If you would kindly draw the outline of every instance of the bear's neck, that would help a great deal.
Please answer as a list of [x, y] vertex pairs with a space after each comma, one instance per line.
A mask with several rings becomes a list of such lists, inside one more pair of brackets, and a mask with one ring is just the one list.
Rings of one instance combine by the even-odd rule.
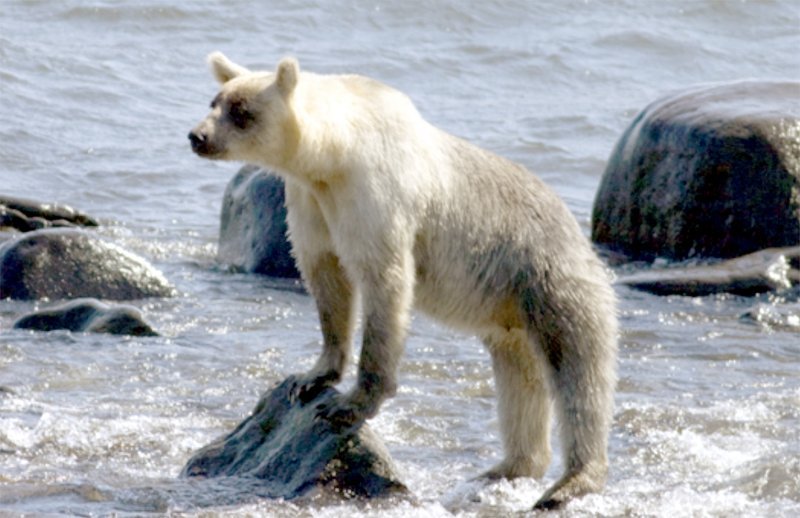
[[327, 183], [341, 176], [344, 171], [357, 167], [359, 160], [364, 157], [353, 143], [359, 139], [354, 133], [347, 115], [340, 107], [321, 106], [318, 100], [315, 105], [310, 107], [301, 105], [295, 112], [294, 120], [287, 123], [285, 148], [286, 150], [284, 168], [285, 172], [300, 180], [318, 183]]

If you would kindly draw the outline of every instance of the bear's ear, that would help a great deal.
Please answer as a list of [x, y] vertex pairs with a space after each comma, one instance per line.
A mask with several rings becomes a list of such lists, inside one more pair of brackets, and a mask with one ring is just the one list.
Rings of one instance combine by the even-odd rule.
[[291, 94], [295, 88], [298, 81], [300, 72], [297, 60], [293, 58], [285, 58], [280, 61], [277, 68], [275, 81], [278, 88], [282, 95], [287, 96]]
[[215, 77], [220, 84], [224, 84], [238, 76], [250, 71], [246, 68], [238, 65], [229, 60], [225, 55], [218, 51], [210, 54], [207, 59], [210, 66]]

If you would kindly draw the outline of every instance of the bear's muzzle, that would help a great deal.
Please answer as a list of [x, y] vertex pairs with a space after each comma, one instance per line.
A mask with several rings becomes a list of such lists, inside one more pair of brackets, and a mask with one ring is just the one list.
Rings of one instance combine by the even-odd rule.
[[201, 156], [207, 156], [213, 154], [206, 134], [202, 133], [199, 133], [195, 131], [190, 131], [188, 136], [193, 152]]

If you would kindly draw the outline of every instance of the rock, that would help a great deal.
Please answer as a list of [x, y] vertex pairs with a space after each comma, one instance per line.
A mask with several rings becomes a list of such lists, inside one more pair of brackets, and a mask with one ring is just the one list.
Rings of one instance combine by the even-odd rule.
[[707, 258], [732, 258], [767, 248], [800, 245], [800, 82], [743, 81], [729, 84], [697, 87], [657, 100], [640, 113], [622, 136], [611, 155], [596, 197], [592, 217], [592, 239], [598, 244], [635, 260]]
[[9, 298], [22, 300], [92, 298], [116, 300], [130, 300], [151, 297], [165, 297], [173, 295], [174, 290], [162, 274], [142, 258], [123, 249], [79, 229], [52, 228], [34, 231], [22, 234], [0, 245], [0, 299]]
[[44, 204], [34, 201], [0, 195], [0, 228], [12, 228], [24, 232], [50, 227], [89, 226], [99, 226], [96, 220], [66, 205], [52, 204]]
[[244, 166], [228, 184], [223, 198], [218, 253], [218, 261], [231, 266], [234, 270], [249, 273], [257, 273], [277, 277], [298, 278], [299, 274], [291, 253], [291, 246], [287, 236], [286, 213], [283, 180], [255, 166]]
[[407, 489], [399, 480], [393, 463], [385, 447], [375, 433], [365, 424], [338, 431], [326, 420], [316, 418], [316, 406], [333, 398], [338, 392], [333, 388], [324, 389], [313, 401], [304, 404], [291, 396], [296, 380], [291, 376], [262, 396], [252, 415], [243, 421], [234, 431], [204, 447], [193, 456], [182, 470], [181, 477], [238, 477], [258, 481], [257, 490], [259, 496], [288, 499], [299, 497], [313, 489], [321, 487], [333, 489], [346, 497], [361, 497], [368, 498], [406, 493]]
[[659, 295], [673, 295], [702, 296], [719, 293], [729, 293], [745, 296], [750, 296], [766, 292], [787, 289], [800, 282], [800, 271], [796, 262], [800, 259], [800, 246], [796, 247], [764, 250], [738, 258], [717, 263], [690, 267], [673, 267], [661, 269], [655, 269], [619, 277], [616, 283]]
[[118, 335], [147, 336], [159, 336], [145, 321], [141, 313], [137, 308], [130, 306], [110, 306], [94, 299], [79, 299], [68, 303], [31, 313], [22, 317], [15, 322], [13, 327], [19, 329], [29, 329], [42, 331], [63, 330], [78, 332], [104, 333]]

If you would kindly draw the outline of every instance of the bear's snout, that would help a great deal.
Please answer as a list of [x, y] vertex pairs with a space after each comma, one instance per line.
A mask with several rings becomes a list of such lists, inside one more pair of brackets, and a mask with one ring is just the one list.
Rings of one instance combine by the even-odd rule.
[[201, 147], [207, 141], [204, 135], [199, 134], [194, 131], [190, 131], [188, 134], [188, 138], [190, 141], [193, 150], [197, 152], [197, 148]]
[[206, 155], [210, 154], [210, 148], [208, 139], [206, 134], [195, 130], [189, 132], [188, 136], [192, 149], [196, 154], [201, 155]]

